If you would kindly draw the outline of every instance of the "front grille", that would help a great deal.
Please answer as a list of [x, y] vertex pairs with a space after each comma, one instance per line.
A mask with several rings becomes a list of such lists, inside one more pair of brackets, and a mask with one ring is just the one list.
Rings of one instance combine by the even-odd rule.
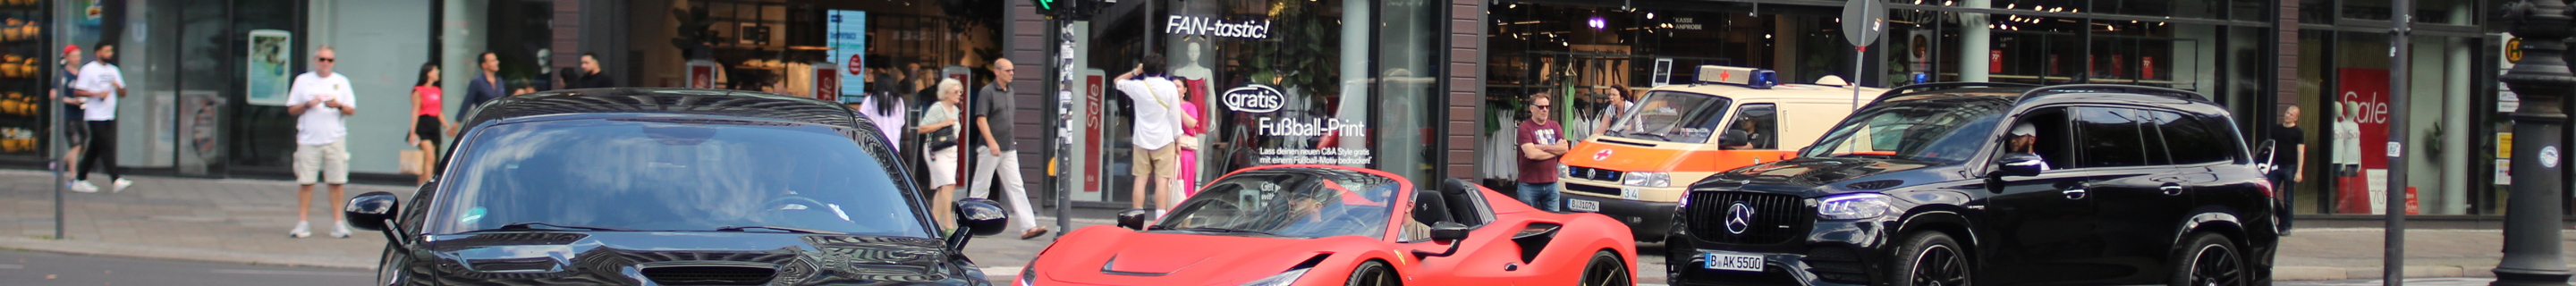
[[675, 266], [671, 267], [651, 267], [640, 270], [644, 276], [658, 284], [671, 285], [759, 285], [766, 284], [776, 275], [776, 270], [772, 268], [728, 266]]
[[[1723, 244], [1752, 244], [1759, 245], [1776, 244], [1802, 237], [1812, 211], [1803, 198], [1789, 195], [1736, 192], [1693, 192], [1688, 196], [1689, 206], [1685, 211], [1688, 216], [1689, 231], [1700, 240]], [[1739, 202], [1743, 203], [1752, 209], [1753, 217], [1743, 233], [1730, 233], [1724, 223], [1732, 205]]]
[[[1624, 172], [1585, 167], [1568, 166], [1568, 173], [1569, 177], [1592, 180], [1612, 182], [1620, 182], [1621, 176]], [[1616, 193], [1611, 194], [1616, 195]]]
[[1614, 197], [1618, 197], [1622, 196], [1622, 192], [1618, 189], [1613, 187], [1607, 187], [1590, 185], [1576, 184], [1565, 184], [1566, 191], [1589, 193]]

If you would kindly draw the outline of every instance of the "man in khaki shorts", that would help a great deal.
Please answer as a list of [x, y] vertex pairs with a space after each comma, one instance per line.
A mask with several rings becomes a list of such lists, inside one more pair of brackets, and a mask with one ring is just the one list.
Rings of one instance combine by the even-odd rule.
[[[288, 100], [289, 113], [297, 117], [296, 149], [293, 154], [293, 168], [299, 186], [297, 200], [298, 223], [289, 233], [290, 238], [299, 238], [311, 236], [306, 219], [309, 215], [314, 184], [318, 182], [329, 183], [329, 199], [333, 210], [342, 210], [342, 199], [347, 178], [349, 154], [345, 151], [346, 117], [354, 114], [354, 93], [347, 76], [333, 73], [332, 69], [336, 61], [336, 54], [329, 45], [322, 45], [316, 50], [312, 71], [295, 77], [292, 83]], [[335, 223], [332, 236], [346, 238], [351, 234], [340, 212], [330, 211]]]
[[[1175, 161], [1177, 149], [1174, 145], [1180, 126], [1176, 114], [1180, 104], [1190, 104], [1179, 100], [1179, 86], [1168, 77], [1163, 55], [1149, 52], [1136, 67], [1115, 79], [1117, 89], [1130, 97], [1134, 104], [1136, 122], [1131, 140], [1135, 181], [1133, 207], [1143, 209], [1148, 197], [1155, 201], [1156, 217], [1160, 217], [1176, 203], [1168, 200], [1178, 169]], [[1155, 191], [1148, 195], [1147, 186], [1152, 185]]]

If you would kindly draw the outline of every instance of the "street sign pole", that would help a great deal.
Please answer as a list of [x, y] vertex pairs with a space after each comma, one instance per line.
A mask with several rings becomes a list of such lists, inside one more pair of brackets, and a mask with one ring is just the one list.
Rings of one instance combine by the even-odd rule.
[[2576, 74], [2571, 74], [2564, 57], [2571, 21], [2563, 0], [2526, 0], [2507, 4], [2502, 18], [2513, 36], [2524, 39], [2515, 47], [2522, 55], [2510, 70], [2498, 78], [2523, 101], [2511, 115], [2513, 136], [2510, 163], [2510, 189], [2504, 232], [2503, 258], [2493, 271], [2497, 279], [2489, 285], [2568, 285], [2570, 273], [2561, 253], [2561, 194], [2563, 190], [2560, 139], [2568, 118], [2564, 111], [2564, 96], [2572, 90], [2568, 83], [2576, 82]]
[[2410, 73], [2410, 44], [2411, 0], [2394, 0], [2392, 4], [2395, 22], [2390, 33], [2393, 42], [2389, 53], [2391, 66], [2389, 103], [2390, 112], [2386, 150], [2388, 173], [2384, 195], [2386, 226], [2384, 246], [2383, 284], [2390, 286], [2403, 285], [2405, 217], [2407, 213], [2408, 177], [2409, 164], [2405, 157], [2411, 122], [2409, 87]]
[[1867, 60], [1866, 51], [1871, 44], [1884, 33], [1886, 10], [1880, 0], [1848, 0], [1842, 14], [1842, 30], [1846, 40], [1855, 47], [1854, 73], [1845, 79], [1847, 86], [1852, 89], [1852, 108], [1856, 110], [1863, 104], [1860, 100], [1860, 88]]

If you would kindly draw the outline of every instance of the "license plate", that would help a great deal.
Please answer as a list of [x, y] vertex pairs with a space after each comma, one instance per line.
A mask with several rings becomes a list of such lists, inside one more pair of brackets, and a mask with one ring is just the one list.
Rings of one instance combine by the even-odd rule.
[[1586, 212], [1599, 212], [1599, 202], [1587, 200], [1575, 199], [1567, 199], [1567, 206], [1570, 210]]
[[1731, 253], [1709, 252], [1702, 252], [1702, 258], [1704, 262], [1703, 268], [1707, 269], [1737, 271], [1762, 272], [1766, 260], [1762, 256]]
[[1621, 198], [1628, 200], [1639, 200], [1639, 190], [1635, 188], [1631, 187], [1624, 187], [1620, 189], [1621, 191]]

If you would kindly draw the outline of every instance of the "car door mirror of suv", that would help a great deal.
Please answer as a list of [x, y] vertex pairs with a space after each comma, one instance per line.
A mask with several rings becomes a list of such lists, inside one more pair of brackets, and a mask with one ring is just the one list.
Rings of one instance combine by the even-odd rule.
[[2260, 142], [2253, 150], [2257, 150], [2261, 156], [2255, 157], [2256, 166], [2267, 172], [2272, 170], [2278, 156], [2280, 150], [2276, 150], [2278, 142], [2267, 139]]
[[403, 244], [403, 234], [394, 220], [400, 213], [400, 206], [398, 197], [390, 192], [376, 191], [357, 195], [349, 199], [343, 210], [345, 219], [351, 228], [370, 231], [378, 231], [384, 233], [389, 241], [398, 245]]
[[997, 204], [987, 199], [977, 198], [967, 198], [959, 201], [956, 205], [956, 213], [959, 218], [960, 228], [972, 236], [989, 236], [997, 234], [1007, 227], [1007, 213]]
[[2006, 155], [1999, 160], [1989, 178], [1999, 178], [2014, 176], [2035, 176], [2046, 169], [2044, 159], [2038, 156], [2026, 155]]
[[954, 207], [956, 212], [959, 233], [951, 234], [944, 241], [951, 250], [962, 251], [972, 236], [989, 236], [1000, 233], [1003, 229], [1008, 226], [1007, 215], [998, 204], [986, 199], [978, 198], [960, 199]]

